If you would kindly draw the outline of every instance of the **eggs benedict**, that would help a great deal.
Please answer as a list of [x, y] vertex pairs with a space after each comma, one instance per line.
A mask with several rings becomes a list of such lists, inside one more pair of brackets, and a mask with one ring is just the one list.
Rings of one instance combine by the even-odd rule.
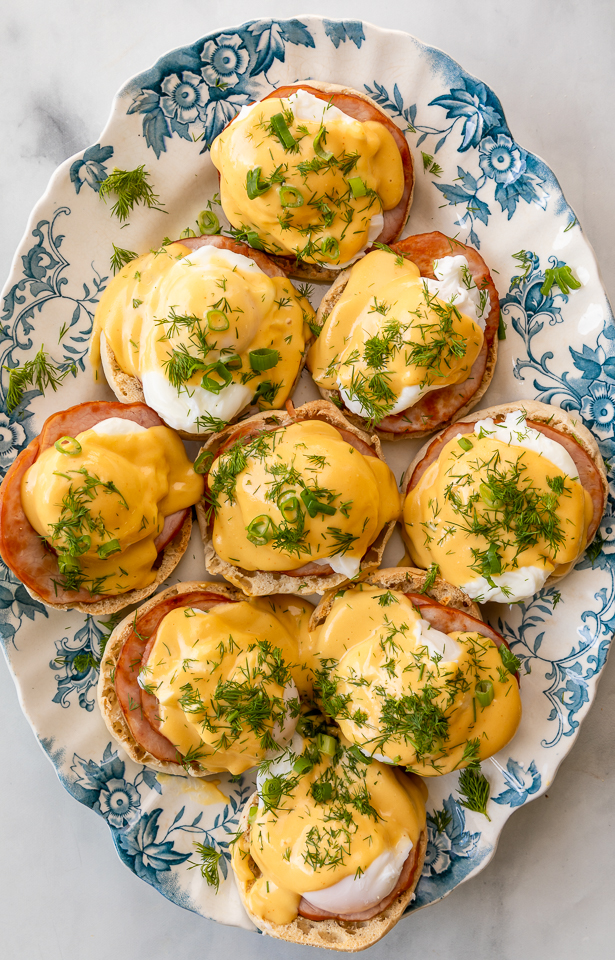
[[596, 533], [604, 510], [608, 491], [605, 467], [595, 440], [578, 419], [557, 408], [533, 401], [521, 401], [479, 411], [446, 429], [420, 451], [404, 477], [403, 535], [413, 562], [424, 569], [434, 564], [444, 578], [478, 601], [515, 602], [527, 598], [569, 573]]
[[208, 471], [204, 498], [196, 510], [205, 546], [205, 563], [209, 573], [219, 573], [250, 595], [264, 595], [276, 592], [319, 593], [378, 566], [401, 507], [394, 476], [382, 457], [379, 441], [350, 425], [331, 403], [316, 401], [285, 413], [260, 414], [210, 439], [196, 462]]
[[340, 405], [350, 420], [360, 426], [372, 426], [386, 439], [397, 440], [424, 436], [473, 408], [488, 387], [495, 369], [500, 311], [497, 291], [485, 262], [475, 250], [438, 232], [410, 237], [397, 244], [371, 251], [341, 274], [321, 302], [316, 318], [317, 337], [308, 354], [308, 367], [322, 395]]
[[187, 546], [191, 529], [191, 508], [203, 493], [203, 479], [194, 470], [179, 437], [145, 404], [87, 402], [52, 416], [44, 423], [41, 433], [16, 459], [0, 487], [0, 550], [5, 561], [34, 597], [54, 609], [78, 609], [87, 613], [112, 612], [149, 596], [177, 565]]
[[295, 275], [324, 280], [354, 260], [375, 240], [388, 243], [399, 237], [407, 219], [414, 182], [412, 159], [403, 133], [377, 104], [366, 95], [342, 86], [311, 81], [281, 87], [263, 99], [243, 108], [211, 145], [210, 156], [220, 175], [221, 204], [237, 238], [271, 254]]
[[282, 756], [259, 767], [256, 792], [241, 818], [239, 840], [233, 845], [232, 864], [242, 901], [252, 921], [266, 934], [292, 942], [346, 951], [364, 949], [379, 940], [399, 919], [411, 899], [421, 873], [426, 845], [425, 785], [418, 779], [366, 757], [317, 716], [303, 714], [290, 747]]
[[108, 284], [96, 312], [90, 355], [96, 369], [101, 358], [105, 376], [120, 401], [144, 400], [185, 439], [202, 437], [222, 429], [252, 404], [264, 409], [283, 407], [300, 375], [311, 334], [313, 311], [307, 297], [300, 295], [280, 268], [262, 253], [222, 236], [203, 236], [170, 243], [129, 262]]
[[476, 608], [467, 613], [467, 600], [449, 584], [438, 583], [440, 595], [447, 590], [446, 605], [438, 602], [426, 592], [427, 578], [421, 571], [404, 568], [377, 571], [364, 582], [327, 594], [313, 615], [308, 646], [301, 650], [313, 672], [315, 693], [322, 710], [337, 721], [344, 736], [367, 756], [427, 777], [439, 776], [485, 760], [503, 748], [513, 737], [521, 719], [521, 704], [515, 672], [518, 663], [499, 634], [481, 620]]
[[299, 697], [305, 690], [305, 676], [298, 664], [298, 644], [313, 609], [310, 603], [290, 596], [251, 600], [226, 583], [188, 582], [173, 586], [153, 598], [115, 628], [105, 649], [98, 688], [98, 701], [108, 730], [135, 761], [171, 775], [198, 776], [225, 771], [237, 775], [284, 749], [294, 733], [299, 712]]

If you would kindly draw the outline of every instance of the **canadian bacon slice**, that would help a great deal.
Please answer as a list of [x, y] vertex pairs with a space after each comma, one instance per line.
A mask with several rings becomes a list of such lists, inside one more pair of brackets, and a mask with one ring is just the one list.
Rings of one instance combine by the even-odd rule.
[[[142, 403], [126, 404], [118, 402], [90, 401], [53, 415], [45, 421], [41, 432], [15, 460], [0, 487], [0, 552], [5, 562], [20, 580], [39, 597], [53, 603], [93, 603], [104, 598], [104, 595], [92, 595], [87, 590], [65, 591], [57, 582], [59, 575], [56, 555], [28, 522], [21, 501], [21, 486], [24, 475], [40, 454], [64, 435], [74, 436], [91, 428], [101, 421], [114, 417], [131, 420], [147, 428], [164, 424], [155, 412]], [[158, 548], [162, 550], [178, 531], [178, 516], [173, 515], [166, 530], [166, 541]], [[165, 528], [158, 537], [164, 541]], [[186, 511], [179, 511], [185, 517]], [[174, 530], [173, 536], [167, 536]]]
[[193, 607], [206, 611], [217, 604], [234, 602], [227, 597], [209, 592], [197, 592], [183, 594], [163, 600], [140, 617], [135, 619], [131, 632], [124, 643], [116, 665], [115, 678], [115, 690], [131, 734], [138, 743], [159, 761], [182, 762], [175, 747], [159, 730], [160, 725], [157, 716], [157, 698], [142, 689], [138, 682], [139, 673], [146, 663], [155, 640], [157, 630], [165, 616], [178, 607]]
[[429, 433], [447, 423], [457, 414], [467, 411], [467, 404], [474, 405], [484, 393], [492, 375], [497, 353], [497, 336], [500, 319], [500, 310], [498, 293], [486, 263], [475, 249], [436, 231], [431, 233], [408, 237], [392, 246], [395, 251], [402, 254], [415, 263], [424, 277], [435, 279], [433, 268], [434, 260], [459, 255], [466, 257], [471, 274], [478, 288], [488, 290], [490, 309], [484, 331], [484, 342], [467, 379], [462, 383], [449, 385], [426, 393], [416, 404], [398, 414], [384, 418], [377, 426], [380, 431], [401, 434]]

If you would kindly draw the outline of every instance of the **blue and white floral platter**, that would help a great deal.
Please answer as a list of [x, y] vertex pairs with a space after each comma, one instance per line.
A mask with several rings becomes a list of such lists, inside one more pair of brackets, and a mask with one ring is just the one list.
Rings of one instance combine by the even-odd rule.
[[[515, 142], [496, 94], [442, 53], [403, 33], [383, 30], [358, 21], [306, 17], [290, 20], [259, 20], [209, 35], [169, 53], [122, 88], [99, 142], [60, 166], [32, 215], [4, 291], [0, 338], [1, 363], [12, 368], [33, 356], [42, 343], [58, 364], [77, 366], [55, 394], [29, 390], [16, 411], [6, 414], [7, 371], [1, 370], [0, 467], [4, 472], [53, 411], [90, 399], [113, 399], [106, 386], [95, 382], [85, 356], [97, 302], [109, 279], [112, 244], [141, 253], [190, 227], [217, 190], [217, 177], [207, 147], [242, 105], [285, 83], [310, 78], [346, 84], [371, 95], [405, 132], [415, 160], [417, 183], [407, 234], [438, 230], [477, 246], [494, 273], [507, 326], [495, 377], [483, 405], [530, 398], [563, 406], [594, 432], [607, 462], [615, 453], [615, 326], [590, 247], [550, 168]], [[106, 819], [120, 858], [136, 874], [178, 905], [228, 924], [250, 928], [228, 867], [230, 839], [237, 828], [239, 811], [253, 789], [252, 777], [197, 782], [156, 774], [130, 761], [111, 741], [94, 704], [104, 624], [83, 614], [46, 611], [2, 565], [0, 569], [0, 636], [28, 719], [68, 793]], [[448, 824], [440, 833], [431, 825], [425, 869], [409, 912], [437, 901], [482, 869], [493, 856], [503, 825], [514, 810], [546, 791], [592, 703], [615, 626], [615, 485], [613, 481], [598, 554], [581, 560], [559, 590], [547, 589], [530, 602], [511, 607], [491, 605], [489, 618], [504, 631], [522, 664], [523, 721], [513, 741], [483, 768], [491, 784], [490, 820], [462, 807], [455, 773], [430, 782], [430, 811], [446, 808]], [[114, 168], [131, 169], [144, 164], [163, 209], [137, 208], [123, 228], [98, 195], [99, 184]], [[191, 868], [195, 840], [220, 850], [222, 880], [218, 895]], [[555, 286], [547, 296], [541, 293], [547, 268], [568, 264], [583, 286], [566, 297]], [[201, 545], [195, 537], [173, 581], [205, 577]], [[418, 446], [410, 441], [388, 446], [387, 458], [400, 476]], [[306, 371], [295, 398], [300, 402], [318, 395]], [[389, 546], [384, 565], [394, 565], [402, 553], [399, 541]]]

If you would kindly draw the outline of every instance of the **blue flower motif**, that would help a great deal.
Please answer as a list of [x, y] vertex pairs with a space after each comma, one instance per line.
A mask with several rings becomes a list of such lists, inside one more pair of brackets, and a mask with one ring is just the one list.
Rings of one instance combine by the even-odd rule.
[[201, 55], [201, 59], [204, 63], [201, 72], [204, 79], [209, 86], [219, 86], [232, 87], [239, 83], [240, 75], [244, 74], [249, 66], [250, 58], [241, 36], [236, 34], [221, 34], [214, 39], [205, 42]]
[[497, 796], [492, 798], [496, 803], [513, 807], [521, 806], [527, 800], [529, 796], [534, 794], [541, 788], [541, 775], [533, 760], [526, 771], [523, 765], [509, 758], [506, 771], [502, 770], [505, 780], [510, 785]]
[[443, 800], [443, 808], [449, 817], [446, 827], [439, 833], [432, 822], [428, 821], [428, 841], [423, 872], [423, 876], [442, 875], [449, 871], [456, 860], [469, 858], [473, 857], [481, 837], [481, 833], [470, 833], [465, 827], [465, 811], [451, 794], [448, 798]]
[[489, 130], [495, 127], [504, 127], [504, 120], [498, 109], [488, 103], [489, 99], [496, 100], [486, 86], [482, 82], [464, 78], [465, 89], [460, 88], [452, 89], [449, 94], [438, 97], [431, 101], [429, 105], [439, 105], [447, 110], [446, 118], [455, 118], [464, 117], [463, 138], [459, 150], [463, 152], [478, 145]]
[[589, 394], [582, 399], [580, 412], [585, 421], [592, 423], [593, 432], [602, 440], [613, 438], [615, 434], [615, 386], [600, 381], [596, 381], [589, 386]]
[[424, 875], [442, 874], [449, 870], [451, 863], [451, 840], [445, 832], [440, 833], [430, 824], [429, 824], [427, 845], [423, 871]]
[[8, 468], [24, 445], [26, 440], [26, 431], [20, 422], [12, 421], [6, 413], [0, 411], [0, 468], [4, 469]]
[[153, 885], [158, 881], [157, 873], [169, 871], [173, 865], [184, 863], [192, 854], [182, 854], [175, 850], [172, 840], [157, 843], [159, 818], [163, 808], [158, 808], [150, 813], [144, 813], [135, 825], [117, 835], [118, 848], [123, 858], [140, 878]]
[[500, 184], [509, 185], [515, 182], [526, 170], [526, 153], [514, 143], [511, 138], [500, 133], [495, 141], [492, 137], [487, 137], [481, 142], [479, 152], [479, 163], [486, 176], [493, 179]]
[[600, 529], [600, 535], [602, 538], [602, 543], [601, 548], [603, 553], [607, 555], [611, 555], [615, 554], [615, 516], [606, 513], [601, 522]]
[[185, 124], [193, 122], [199, 118], [200, 110], [206, 105], [208, 98], [208, 92], [206, 87], [199, 76], [189, 71], [184, 71], [181, 75], [181, 81], [177, 74], [170, 74], [161, 81], [161, 89], [164, 95], [160, 99], [160, 105], [163, 112], [166, 116]]
[[140, 795], [133, 785], [123, 779], [109, 779], [101, 790], [99, 797], [99, 803], [101, 814], [113, 828], [120, 829], [127, 826], [139, 816], [140, 810]]
[[95, 192], [99, 192], [100, 183], [108, 177], [105, 162], [113, 155], [114, 149], [111, 145], [103, 146], [97, 144], [88, 148], [83, 154], [83, 158], [75, 161], [70, 168], [70, 180], [74, 184], [77, 195], [80, 191], [81, 187], [86, 182]]

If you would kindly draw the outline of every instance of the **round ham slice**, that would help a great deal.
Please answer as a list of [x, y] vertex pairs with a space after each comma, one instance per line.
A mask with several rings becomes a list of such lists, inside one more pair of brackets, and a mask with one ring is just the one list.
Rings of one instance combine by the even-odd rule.
[[435, 259], [460, 255], [466, 257], [473, 278], [478, 288], [487, 290], [489, 295], [490, 312], [486, 322], [483, 345], [472, 367], [468, 378], [462, 383], [450, 385], [429, 392], [410, 408], [398, 414], [387, 417], [379, 423], [378, 430], [398, 434], [426, 433], [436, 430], [449, 421], [469, 403], [482, 385], [499, 326], [500, 314], [498, 293], [486, 263], [476, 250], [439, 232], [433, 232], [409, 237], [393, 245], [393, 249], [414, 262], [424, 277], [435, 279], [433, 268]]
[[361, 122], [374, 121], [381, 123], [392, 135], [401, 155], [404, 177], [404, 191], [401, 199], [394, 209], [383, 211], [384, 226], [376, 241], [388, 244], [400, 236], [406, 221], [408, 203], [413, 189], [414, 182], [413, 163], [409, 147], [404, 135], [398, 126], [372, 102], [368, 99], [348, 93], [334, 92], [327, 92], [311, 86], [307, 82], [279, 87], [263, 99], [276, 98], [286, 98], [301, 89], [326, 102], [331, 103], [345, 114]]
[[136, 614], [132, 629], [124, 643], [115, 669], [115, 689], [128, 726], [134, 739], [155, 758], [162, 761], [181, 762], [181, 757], [173, 744], [159, 731], [158, 702], [156, 698], [142, 689], [138, 682], [139, 672], [146, 663], [155, 640], [157, 630], [165, 616], [178, 607], [193, 607], [206, 611], [217, 604], [233, 602], [226, 597], [207, 591], [197, 591], [165, 599], [138, 618]]
[[[0, 552], [5, 562], [20, 580], [41, 599], [54, 603], [92, 603], [103, 599], [105, 595], [92, 595], [86, 590], [66, 591], [57, 583], [59, 576], [56, 554], [41, 538], [27, 520], [21, 501], [21, 486], [24, 475], [42, 452], [52, 446], [62, 435], [74, 436], [89, 429], [99, 422], [114, 417], [131, 420], [147, 428], [165, 424], [156, 413], [143, 403], [126, 404], [118, 402], [90, 401], [53, 415], [46, 420], [39, 435], [18, 456], [7, 473], [0, 488]], [[165, 519], [165, 525], [156, 541], [158, 550], [162, 550], [178, 532], [185, 519], [186, 511], [181, 511]]]
[[[598, 528], [603, 513], [605, 493], [601, 475], [593, 460], [583, 447], [570, 436], [545, 423], [527, 420], [527, 425], [562, 445], [571, 456], [578, 471], [579, 481], [591, 497], [593, 508], [593, 516], [587, 531], [587, 543], [591, 542]], [[456, 436], [474, 432], [475, 424], [461, 421], [453, 424], [446, 429], [431, 442], [422, 459], [415, 468], [406, 485], [405, 494], [415, 487], [426, 470], [440, 455], [445, 445]]]
[[371, 907], [363, 911], [345, 914], [333, 914], [315, 907], [304, 898], [301, 898], [298, 909], [299, 914], [307, 919], [314, 920], [334, 919], [340, 921], [367, 921], [380, 914], [390, 906], [399, 895], [412, 886], [417, 863], [418, 847], [414, 846], [410, 852], [402, 868], [398, 881], [391, 893]]
[[269, 277], [286, 277], [286, 273], [269, 258], [266, 254], [247, 245], [236, 241], [230, 238], [219, 235], [211, 235], [177, 240], [194, 251], [203, 246], [213, 246], [220, 249], [225, 249], [253, 260], [260, 269]]

